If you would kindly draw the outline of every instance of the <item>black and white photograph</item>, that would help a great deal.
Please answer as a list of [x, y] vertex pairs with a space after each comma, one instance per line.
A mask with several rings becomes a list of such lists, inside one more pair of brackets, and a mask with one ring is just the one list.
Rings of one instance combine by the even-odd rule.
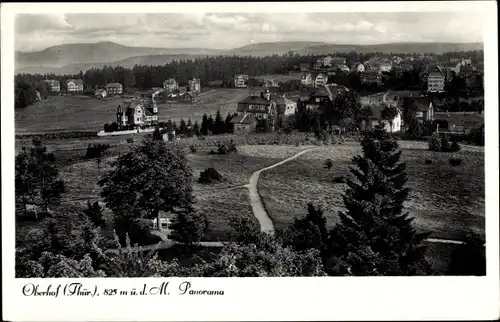
[[[2, 77], [2, 94], [8, 91], [14, 95], [7, 105], [2, 98], [2, 176], [3, 222], [9, 216], [12, 256], [12, 278], [19, 280], [74, 280], [120, 278], [254, 278], [262, 284], [270, 277], [354, 278], [359, 277], [481, 277], [498, 275], [498, 266], [490, 266], [490, 251], [498, 253], [498, 180], [498, 161], [498, 122], [498, 102], [497, 57], [496, 34], [486, 39], [487, 26], [496, 26], [485, 15], [486, 2], [476, 2], [477, 10], [457, 10], [452, 2], [443, 2], [439, 10], [425, 10], [428, 3], [418, 2], [411, 9], [380, 2], [380, 10], [369, 11], [360, 4], [345, 4], [347, 10], [321, 9], [321, 4], [296, 6], [282, 2], [266, 11], [266, 3], [249, 3], [229, 11], [230, 4], [204, 4], [205, 10], [190, 9], [188, 2], [179, 10], [138, 4], [128, 12], [87, 10], [95, 4], [81, 4], [81, 12], [74, 9], [49, 11], [22, 9], [10, 14], [12, 48], [2, 47], [2, 70], [5, 52], [10, 49], [12, 82], [7, 85]], [[9, 212], [4, 197], [4, 188], [10, 189]], [[14, 153], [7, 155], [3, 147], [8, 139]]]

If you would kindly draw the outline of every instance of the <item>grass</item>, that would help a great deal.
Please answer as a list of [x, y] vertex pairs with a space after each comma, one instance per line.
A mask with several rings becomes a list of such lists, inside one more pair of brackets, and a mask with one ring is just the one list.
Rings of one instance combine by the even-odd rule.
[[[255, 221], [250, 203], [247, 190], [245, 186], [253, 172], [278, 162], [308, 147], [304, 146], [297, 147], [293, 146], [265, 145], [244, 145], [238, 147], [238, 153], [223, 155], [212, 155], [207, 152], [216, 147], [211, 146], [199, 147], [196, 153], [187, 153], [188, 161], [193, 170], [194, 182], [193, 190], [197, 207], [207, 214], [211, 223], [206, 240], [213, 241], [222, 240], [228, 240], [230, 230], [229, 221], [232, 216], [245, 216]], [[65, 163], [61, 164], [60, 174], [66, 183], [67, 192], [63, 196], [61, 205], [53, 209], [58, 212], [78, 212], [85, 209], [87, 201], [102, 201], [100, 194], [101, 188], [97, 183], [101, 176], [111, 169], [110, 162], [117, 157], [108, 157], [101, 162], [99, 170], [95, 160], [87, 160], [81, 157], [85, 154], [87, 142], [81, 144], [80, 140], [65, 140], [66, 145], [61, 142], [52, 142], [50, 148], [64, 147], [62, 150], [55, 150], [57, 161], [66, 153], [75, 153], [79, 151], [81, 159], [71, 164]], [[222, 182], [209, 185], [197, 184], [197, 180], [201, 171], [209, 167], [213, 167], [226, 179]], [[112, 214], [109, 209], [105, 209], [105, 215], [110, 223], [108, 228], [103, 230], [103, 234], [112, 238]], [[67, 146], [71, 146], [75, 141], [74, 145], [81, 145], [81, 150], [63, 150]], [[126, 139], [108, 138], [109, 142], [119, 144]], [[18, 226], [20, 232], [30, 228], [32, 224], [24, 225]], [[133, 145], [124, 143], [121, 148], [122, 153]]]
[[[103, 129], [104, 123], [110, 123], [116, 120], [116, 109], [119, 104], [123, 104], [128, 98], [115, 97], [104, 100], [83, 96], [52, 96], [44, 100], [22, 109], [15, 109], [15, 126], [16, 134], [23, 134], [45, 132], [86, 130], [91, 131], [98, 131]], [[204, 113], [214, 114], [219, 110], [225, 115], [229, 112], [236, 112], [237, 102], [241, 100], [248, 95], [250, 90], [246, 89], [215, 89], [200, 95], [195, 103], [168, 103], [159, 105], [159, 121], [187, 119], [191, 118], [193, 122], [201, 119]]]
[[[406, 209], [415, 218], [414, 223], [417, 230], [430, 232], [435, 238], [462, 239], [465, 234], [472, 231], [484, 237], [485, 218], [484, 197], [484, 153], [471, 151], [464, 147], [462, 151], [455, 153], [439, 153], [427, 151], [427, 144], [423, 142], [413, 142], [405, 141], [400, 143], [403, 149], [402, 160], [407, 162], [408, 186], [411, 190], [409, 200], [405, 205]], [[259, 182], [259, 190], [269, 214], [278, 229], [287, 227], [297, 218], [305, 214], [308, 201], [323, 207], [329, 227], [338, 222], [338, 212], [345, 210], [342, 198], [346, 185], [332, 183], [334, 176], [347, 176], [352, 157], [361, 152], [359, 144], [353, 143], [344, 145], [322, 147], [281, 166], [262, 173]], [[448, 162], [449, 157], [460, 157], [465, 161], [461, 166], [451, 167]], [[334, 165], [330, 171], [324, 169], [323, 163], [326, 158], [332, 159]], [[425, 165], [425, 159], [430, 159], [434, 162], [430, 165]]]

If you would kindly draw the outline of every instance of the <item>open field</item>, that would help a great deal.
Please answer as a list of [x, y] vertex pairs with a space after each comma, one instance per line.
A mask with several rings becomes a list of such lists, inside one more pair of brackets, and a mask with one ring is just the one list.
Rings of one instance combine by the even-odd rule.
[[280, 74], [274, 75], [268, 75], [255, 77], [258, 79], [260, 79], [264, 81], [274, 80], [278, 82], [286, 82], [292, 80], [299, 80], [301, 79], [301, 75], [299, 73], [295, 75], [284, 75]]
[[[431, 232], [431, 237], [453, 239], [462, 239], [467, 232], [474, 232], [484, 237], [485, 218], [484, 193], [484, 154], [464, 146], [462, 151], [455, 153], [439, 153], [427, 151], [427, 144], [423, 142], [413, 142], [403, 141], [400, 145], [403, 149], [402, 159], [407, 163], [408, 185], [411, 189], [410, 198], [405, 207], [415, 218], [414, 224], [418, 230]], [[323, 147], [304, 155], [293, 161], [263, 173], [259, 181], [259, 190], [268, 213], [277, 228], [284, 228], [289, 226], [295, 218], [305, 215], [308, 201], [322, 206], [330, 226], [338, 221], [338, 212], [344, 210], [342, 196], [347, 185], [333, 183], [332, 178], [336, 176], [346, 176], [353, 156], [361, 152], [359, 144], [351, 144]], [[460, 157], [465, 161], [461, 166], [455, 167], [450, 166], [447, 160], [452, 157]], [[324, 168], [323, 163], [326, 158], [332, 159], [334, 165], [330, 171]], [[426, 159], [433, 160], [431, 165], [424, 164]]]
[[[289, 146], [276, 146], [257, 145], [253, 146], [238, 146], [238, 153], [226, 155], [212, 155], [207, 153], [214, 147], [200, 147], [196, 153], [188, 153], [188, 161], [193, 170], [194, 180], [198, 179], [200, 172], [209, 167], [213, 167], [222, 174], [225, 180], [217, 184], [206, 185], [194, 183], [194, 191], [196, 206], [207, 214], [211, 222], [208, 235], [206, 239], [210, 241], [227, 240], [230, 231], [229, 220], [232, 216], [247, 217], [256, 220], [253, 214], [248, 195], [248, 191], [245, 186], [249, 181], [251, 174], [255, 171], [278, 162], [307, 148], [308, 146], [293, 147]], [[86, 206], [87, 200], [94, 201], [102, 201], [100, 194], [101, 189], [97, 183], [100, 177], [110, 169], [109, 163], [117, 157], [109, 157], [102, 161], [98, 170], [96, 160], [81, 160], [75, 163], [63, 165], [60, 173], [66, 184], [67, 192], [63, 196], [61, 205], [52, 210], [60, 212], [66, 211], [73, 212], [82, 211]], [[111, 224], [109, 229], [102, 232], [106, 235], [111, 237]], [[109, 210], [105, 210], [110, 223], [112, 215]], [[81, 155], [85, 154], [86, 145], [82, 145]], [[65, 151], [55, 150], [56, 157]]]
[[[15, 128], [16, 134], [59, 131], [72, 131], [79, 130], [98, 131], [103, 128], [104, 123], [110, 123], [116, 120], [116, 107], [127, 99], [118, 97], [101, 100], [92, 97], [80, 96], [52, 96], [44, 100], [22, 109], [15, 109]], [[237, 102], [247, 96], [250, 90], [246, 89], [216, 89], [201, 94], [195, 103], [167, 103], [159, 105], [159, 121], [166, 121], [170, 119], [177, 120], [181, 118], [196, 120], [200, 121], [204, 113], [214, 114], [219, 110], [224, 114], [236, 111]]]
[[192, 121], [198, 120], [200, 123], [204, 113], [216, 115], [214, 114], [219, 110], [224, 117], [228, 112], [235, 113], [237, 108], [237, 103], [245, 98], [251, 91], [250, 89], [242, 88], [236, 89], [214, 89], [200, 95], [195, 102], [185, 103], [169, 103], [159, 104], [159, 115], [160, 121], [173, 120], [178, 121], [182, 118], [186, 119], [191, 118]]

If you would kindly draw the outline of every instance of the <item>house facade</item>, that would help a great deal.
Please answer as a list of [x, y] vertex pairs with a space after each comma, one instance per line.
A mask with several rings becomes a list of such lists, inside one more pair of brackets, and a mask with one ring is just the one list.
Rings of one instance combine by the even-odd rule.
[[107, 91], [104, 89], [97, 89], [94, 94], [95, 97], [103, 98], [107, 97]]
[[196, 78], [191, 79], [193, 80], [189, 80], [189, 92], [193, 93], [196, 95], [200, 93], [201, 91], [201, 83], [200, 79]]
[[83, 92], [83, 80], [79, 79], [70, 79], [66, 81], [67, 88], [67, 92], [70, 93], [79, 93]]
[[397, 114], [392, 120], [388, 120], [383, 118], [383, 109], [387, 107], [384, 105], [377, 105], [371, 107], [372, 114], [365, 123], [365, 130], [373, 129], [376, 125], [380, 124], [384, 124], [384, 129], [388, 132], [400, 132], [402, 124], [402, 117], [401, 113], [399, 109], [397, 109]]
[[119, 95], [123, 94], [123, 85], [120, 83], [110, 83], [105, 86], [108, 96], [112, 96]]
[[273, 103], [264, 97], [264, 93], [261, 93], [260, 96], [251, 95], [239, 102], [238, 101], [237, 112], [243, 114], [250, 114], [254, 116], [258, 120], [263, 119], [267, 119], [276, 116], [275, 110], [271, 103]]
[[255, 130], [257, 122], [256, 118], [251, 114], [241, 114], [236, 116], [230, 121], [233, 125], [233, 133], [236, 134], [245, 134], [255, 132]]
[[392, 63], [390, 62], [381, 62], [378, 66], [379, 71], [382, 72], [390, 72], [392, 68]]
[[236, 88], [243, 88], [247, 87], [247, 82], [249, 78], [249, 76], [244, 74], [234, 75], [234, 83]]
[[342, 85], [332, 84], [325, 84], [324, 87], [326, 90], [328, 94], [331, 101], [334, 101], [335, 97], [336, 97], [339, 95], [347, 93], [349, 90], [348, 88]]
[[362, 73], [360, 78], [362, 83], [373, 83], [380, 84], [382, 81], [381, 74], [377, 71], [364, 71], [366, 72]]
[[43, 82], [47, 84], [50, 92], [59, 93], [60, 91], [60, 82], [56, 80], [44, 80]]
[[306, 73], [308, 74], [304, 74], [301, 78], [301, 85], [308, 86], [312, 86], [314, 82], [314, 80], [313, 75], [310, 73]]
[[166, 80], [163, 82], [163, 88], [169, 93], [173, 92], [179, 88], [178, 82], [175, 79], [171, 78]]
[[135, 125], [139, 126], [146, 124], [152, 124], [158, 122], [158, 108], [153, 98], [149, 99], [144, 96], [140, 99], [136, 99], [129, 101], [125, 102], [124, 106], [119, 105], [117, 109], [117, 122], [120, 126]]
[[316, 110], [317, 109], [323, 104], [330, 101], [330, 96], [328, 92], [324, 89], [319, 89], [311, 94], [303, 103], [305, 105], [306, 109], [312, 110]]
[[445, 83], [446, 76], [442, 69], [438, 66], [434, 66], [430, 71], [427, 77], [428, 88], [428, 92], [432, 92], [434, 93], [439, 92], [443, 92], [444, 91]]
[[352, 73], [353, 72], [362, 73], [365, 71], [365, 67], [362, 63], [356, 62], [358, 63], [353, 64], [351, 68]]
[[328, 81], [328, 76], [325, 74], [321, 73], [317, 75], [314, 81], [314, 87], [318, 88], [324, 86]]

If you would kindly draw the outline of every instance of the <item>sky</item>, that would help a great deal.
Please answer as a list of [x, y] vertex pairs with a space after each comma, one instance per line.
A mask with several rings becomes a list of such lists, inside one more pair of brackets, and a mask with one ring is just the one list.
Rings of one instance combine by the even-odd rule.
[[104, 14], [20, 14], [15, 17], [15, 49], [22, 51], [39, 51], [51, 46], [72, 43], [85, 43], [103, 41], [112, 41], [123, 45], [134, 46], [176, 48], [201, 48], [230, 49], [260, 42], [295, 41], [313, 41], [342, 44], [376, 44], [394, 42], [482, 42], [481, 15], [473, 12], [454, 12], [350, 13], [214, 13]]

